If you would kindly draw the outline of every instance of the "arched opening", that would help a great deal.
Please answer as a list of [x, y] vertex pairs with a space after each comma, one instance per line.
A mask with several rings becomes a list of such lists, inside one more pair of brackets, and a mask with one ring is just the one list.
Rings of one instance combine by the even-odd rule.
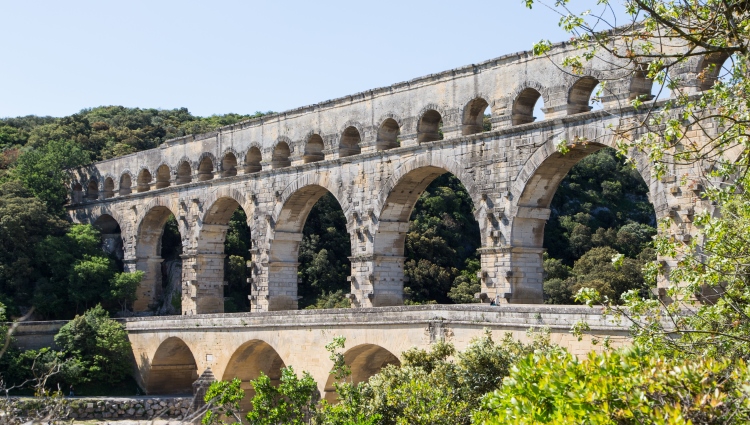
[[113, 179], [111, 177], [107, 177], [104, 181], [103, 194], [104, 199], [112, 198], [115, 194], [114, 190], [115, 188]]
[[119, 224], [111, 215], [103, 214], [97, 218], [93, 225], [96, 228], [101, 232], [102, 250], [112, 256], [115, 260], [118, 266], [119, 271], [123, 271], [123, 262], [124, 256], [123, 241], [121, 235], [121, 229]]
[[428, 110], [420, 117], [417, 130], [418, 130], [417, 140], [419, 144], [443, 139], [442, 126], [443, 122], [440, 113], [434, 110]]
[[237, 175], [237, 160], [235, 155], [231, 152], [227, 152], [224, 156], [222, 160], [222, 170], [221, 177], [231, 177]]
[[277, 169], [291, 166], [291, 162], [290, 158], [291, 152], [289, 146], [286, 142], [279, 142], [274, 148], [272, 156], [272, 160], [271, 169]]
[[[632, 289], [647, 291], [641, 270], [644, 265], [655, 258], [649, 242], [656, 233], [656, 216], [648, 195], [648, 186], [637, 170], [626, 164], [624, 158], [619, 157], [614, 149], [595, 144], [590, 144], [584, 147], [574, 147], [567, 154], [553, 153], [543, 161], [525, 184], [525, 188], [518, 199], [518, 210], [548, 211], [549, 219], [543, 219], [539, 214], [516, 217], [513, 222], [511, 245], [528, 247], [526, 257], [513, 259], [518, 264], [525, 263], [525, 279], [533, 279], [534, 268], [528, 265], [538, 261], [546, 304], [572, 304], [574, 294], [582, 287], [593, 287], [617, 303], [624, 291]], [[625, 255], [624, 263], [618, 268], [613, 267], [612, 258], [619, 253]]]
[[255, 392], [250, 381], [256, 379], [260, 376], [261, 372], [270, 378], [271, 384], [276, 385], [280, 384], [281, 374], [281, 369], [286, 366], [284, 362], [274, 348], [264, 341], [257, 340], [253, 340], [245, 343], [234, 352], [228, 363], [223, 375], [222, 380], [228, 381], [236, 378], [241, 381], [241, 388], [245, 391], [245, 396], [240, 403], [240, 407], [243, 412], [249, 411], [252, 407], [251, 401], [255, 394]]
[[130, 194], [132, 191], [131, 186], [132, 188], [132, 179], [130, 175], [126, 173], [121, 176], [119, 186], [119, 193], [121, 196]]
[[730, 57], [725, 53], [713, 53], [704, 57], [701, 63], [698, 77], [699, 87], [701, 91], [710, 90], [718, 80], [726, 80], [728, 76], [731, 76], [731, 62], [728, 68], [725, 65]]
[[458, 178], [440, 167], [428, 166], [413, 170], [402, 177], [388, 195], [381, 213], [379, 226], [374, 242], [374, 251], [381, 256], [380, 264], [386, 264], [388, 258], [403, 262], [403, 272], [408, 281], [404, 286], [404, 294], [407, 303], [417, 304], [428, 303], [475, 303], [474, 294], [480, 292], [480, 283], [476, 275], [480, 268], [478, 249], [481, 245], [480, 230], [473, 213], [475, 207], [468, 191]]
[[377, 134], [376, 145], [377, 150], [386, 150], [399, 147], [400, 143], [398, 137], [400, 133], [400, 128], [397, 122], [393, 118], [388, 118], [382, 122]]
[[347, 232], [346, 219], [342, 209], [335, 197], [328, 191], [316, 201], [304, 222], [303, 235], [298, 256], [299, 298], [299, 308], [319, 309], [324, 308], [346, 308], [352, 305], [344, 295], [350, 291], [351, 285], [347, 280], [351, 273], [351, 265], [349, 259], [352, 253], [349, 233]]
[[570, 115], [592, 111], [592, 109], [602, 109], [599, 101], [598, 108], [596, 106], [596, 101], [592, 107], [592, 96], [595, 92], [595, 88], [599, 85], [599, 81], [592, 77], [583, 77], [574, 83], [569, 92], [568, 97], [568, 107], [567, 111], [569, 116]]
[[262, 157], [260, 149], [256, 147], [251, 147], [248, 151], [245, 156], [244, 169], [246, 174], [253, 173], [261, 171], [262, 167], [261, 160], [262, 162]]
[[320, 161], [324, 160], [324, 144], [323, 140], [321, 136], [317, 134], [313, 134], [308, 140], [305, 147], [305, 151], [303, 157], [303, 162], [308, 163]]
[[166, 164], [162, 164], [157, 170], [156, 175], [156, 183], [155, 188], [158, 189], [168, 187], [170, 186], [171, 172], [170, 168]]
[[176, 337], [170, 337], [160, 344], [151, 363], [146, 384], [146, 392], [151, 395], [187, 395], [192, 394], [192, 384], [198, 377], [197, 364], [191, 351], [184, 341]]
[[490, 121], [491, 113], [488, 102], [484, 99], [480, 98], [476, 98], [469, 102], [464, 108], [462, 123], [462, 135], [468, 135], [491, 130], [491, 123]]
[[[512, 113], [512, 125], [520, 125], [533, 122], [538, 119], [544, 119], [542, 110], [544, 102], [543, 98], [537, 90], [532, 88], [527, 88], [520, 92], [513, 104]], [[540, 117], [536, 115], [540, 113]]]
[[136, 189], [138, 193], [149, 191], [151, 187], [152, 176], [148, 169], [142, 169], [137, 178], [137, 185]]
[[156, 206], [147, 212], [139, 225], [136, 243], [136, 269], [145, 272], [137, 292], [137, 299], [134, 304], [134, 311], [145, 311], [154, 308], [158, 314], [179, 314], [181, 310], [181, 286], [182, 269], [181, 265], [182, 241], [178, 223], [170, 209], [164, 206]]
[[179, 165], [177, 169], [177, 173], [175, 182], [177, 185], [189, 183], [192, 181], [192, 169], [190, 163], [187, 161], [182, 161]]
[[[349, 239], [342, 217], [341, 207], [333, 196], [327, 198], [318, 206], [319, 200], [329, 193], [326, 188], [316, 185], [309, 185], [299, 189], [286, 200], [275, 224], [275, 229], [269, 255], [270, 268], [268, 276], [269, 310], [293, 310], [298, 308], [299, 294], [305, 294], [303, 305], [313, 305], [318, 302], [317, 294], [343, 287], [349, 287], [346, 283], [348, 260], [347, 256], [334, 258], [335, 253], [350, 252], [345, 247]], [[304, 229], [314, 207], [317, 213], [313, 218], [319, 221], [310, 224], [306, 239]], [[314, 261], [320, 268], [308, 267]], [[300, 281], [302, 289], [297, 288]]]
[[99, 198], [99, 192], [98, 183], [96, 179], [93, 178], [88, 181], [87, 188], [86, 199], [91, 201], [96, 200]]
[[83, 190], [81, 184], [77, 182], [76, 182], [72, 185], [71, 194], [71, 203], [75, 204], [77, 203], [81, 203], [83, 200]]
[[209, 155], [205, 155], [199, 163], [197, 177], [198, 181], [206, 181], [210, 180], [214, 178], [214, 164], [212, 159]]
[[[377, 374], [385, 367], [389, 365], [400, 366], [401, 364], [398, 358], [391, 352], [377, 345], [369, 344], [363, 344], [352, 348], [344, 353], [344, 360], [346, 364], [351, 370], [351, 374], [348, 380], [355, 385], [365, 381]], [[326, 382], [324, 398], [330, 403], [334, 403], [338, 401], [334, 386], [335, 378], [332, 373]]]
[[361, 154], [361, 146], [360, 148], [361, 136], [359, 131], [355, 126], [351, 126], [346, 128], [342, 134], [339, 145], [339, 157], [345, 157], [353, 155]]
[[246, 263], [251, 260], [250, 250], [251, 246], [250, 230], [246, 213], [237, 201], [230, 197], [222, 197], [209, 207], [204, 220], [204, 225], [198, 239], [197, 253], [201, 266], [197, 271], [197, 281], [209, 283], [214, 280], [216, 291], [213, 295], [205, 294], [196, 301], [196, 313], [235, 312], [246, 312], [251, 309], [248, 297], [251, 293], [248, 280], [251, 276]]

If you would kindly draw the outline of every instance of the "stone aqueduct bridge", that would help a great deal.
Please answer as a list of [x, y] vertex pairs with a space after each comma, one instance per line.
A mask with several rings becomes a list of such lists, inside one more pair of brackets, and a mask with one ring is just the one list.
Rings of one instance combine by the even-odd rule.
[[[251, 311], [296, 310], [298, 250], [306, 217], [317, 200], [327, 192], [334, 195], [343, 209], [351, 242], [351, 298], [354, 308], [402, 305], [404, 276], [404, 242], [411, 210], [429, 182], [448, 171], [462, 181], [472, 199], [481, 233], [481, 292], [509, 303], [542, 303], [542, 236], [555, 190], [570, 168], [586, 155], [615, 142], [607, 125], [640, 118], [634, 110], [619, 103], [650, 92], [652, 81], [637, 77], [619, 77], [606, 69], [612, 64], [594, 62], [585, 76], [571, 76], [557, 67], [571, 49], [563, 43], [554, 48], [550, 58], [536, 58], [525, 52], [225, 127], [216, 132], [170, 140], [158, 148], [104, 161], [76, 171], [69, 214], [74, 221], [93, 223], [123, 248], [126, 269], [146, 272], [134, 309], [145, 310], [161, 296], [160, 239], [166, 219], [173, 214], [178, 220], [183, 250], [183, 314], [221, 313], [223, 309], [224, 242], [231, 214], [240, 206], [246, 213], [252, 241]], [[635, 155], [634, 161], [647, 186], [658, 219], [695, 204], [697, 194], [679, 188], [679, 182], [652, 179], [648, 162]], [[602, 98], [603, 110], [590, 112], [589, 100], [593, 89], [601, 80], [607, 80], [607, 90]], [[560, 140], [575, 141], [582, 138], [592, 143], [578, 144], [565, 156], [557, 152], [556, 145]], [[534, 122], [533, 109], [538, 98], [544, 99], [544, 120]], [[708, 63], [701, 62], [683, 69], [688, 82]], [[490, 107], [492, 131], [482, 132], [482, 119], [486, 108]], [[681, 223], [680, 233], [691, 233], [689, 219]]]

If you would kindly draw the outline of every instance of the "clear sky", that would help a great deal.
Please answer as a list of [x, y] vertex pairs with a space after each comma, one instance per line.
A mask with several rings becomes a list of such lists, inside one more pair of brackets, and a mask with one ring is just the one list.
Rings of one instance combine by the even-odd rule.
[[[559, 17], [542, 6], [528, 11], [520, 0], [468, 1], [380, 0], [376, 2], [338, 1], [194, 1], [190, 0], [52, 1], [0, 0], [0, 117], [28, 115], [66, 116], [88, 107], [107, 105], [165, 108], [187, 107], [195, 115], [281, 111], [399, 82], [531, 48], [534, 42], [544, 38], [557, 42], [569, 38], [557, 25]], [[574, 1], [582, 6], [593, 1]]]

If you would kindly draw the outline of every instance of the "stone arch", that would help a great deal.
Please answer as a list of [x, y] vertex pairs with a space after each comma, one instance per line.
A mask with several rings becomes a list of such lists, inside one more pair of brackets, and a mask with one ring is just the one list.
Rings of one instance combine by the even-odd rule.
[[221, 177], [231, 177], [237, 175], [238, 157], [239, 156], [234, 149], [229, 148], [225, 152], [222, 158]]
[[[136, 222], [135, 254], [136, 260], [136, 269], [145, 272], [137, 292], [137, 299], [134, 304], [134, 311], [145, 311], [159, 299], [162, 291], [162, 276], [161, 265], [163, 260], [161, 256], [161, 240], [165, 225], [170, 216], [178, 217], [174, 212], [178, 210], [168, 200], [158, 196], [148, 203], [139, 213]], [[184, 247], [188, 233], [183, 220], [177, 220]]]
[[299, 247], [302, 240], [302, 232], [308, 216], [313, 207], [322, 196], [329, 192], [337, 199], [346, 217], [347, 206], [341, 202], [341, 194], [338, 187], [333, 188], [330, 184], [318, 175], [307, 174], [303, 177], [296, 180], [283, 191], [272, 215], [268, 219], [273, 233], [269, 236], [270, 249], [268, 255], [269, 260], [268, 285], [268, 310], [293, 310], [298, 308], [297, 282]]
[[303, 157], [303, 162], [308, 163], [321, 161], [325, 159], [325, 156], [323, 152], [325, 148], [323, 139], [318, 133], [312, 133], [307, 139], [305, 146]]
[[388, 115], [382, 118], [378, 126], [378, 130], [376, 138], [376, 149], [381, 151], [399, 147], [400, 144], [398, 138], [400, 134], [400, 130], [402, 123], [400, 119], [392, 115]]
[[710, 90], [714, 84], [720, 77], [721, 70], [724, 64], [730, 57], [729, 55], [724, 52], [714, 52], [701, 57], [697, 69], [699, 90], [703, 91]]
[[83, 188], [82, 186], [79, 182], [75, 181], [71, 184], [71, 203], [81, 203], [83, 200]]
[[[350, 367], [351, 371], [350, 381], [355, 385], [368, 380], [371, 377], [379, 373], [381, 369], [388, 365], [400, 366], [401, 363], [397, 356], [386, 349], [380, 346], [372, 344], [362, 344], [349, 349], [344, 354], [344, 360], [346, 365]], [[324, 398], [329, 402], [333, 403], [337, 401], [337, 396], [334, 386], [335, 378], [332, 373], [328, 379], [324, 388]]]
[[283, 168], [291, 166], [291, 151], [289, 142], [280, 139], [274, 146], [272, 151], [272, 155], [271, 168], [276, 169]]
[[536, 117], [533, 116], [535, 107], [539, 99], [545, 100], [541, 92], [536, 87], [525, 87], [516, 94], [513, 99], [511, 120], [512, 118], [512, 125], [520, 125], [530, 123], [535, 121]]
[[254, 145], [249, 148], [245, 155], [244, 164], [244, 170], [246, 174], [258, 172], [262, 170], [262, 155], [260, 147]]
[[592, 108], [589, 104], [593, 91], [599, 83], [598, 79], [592, 76], [585, 76], [576, 80], [571, 86], [568, 92], [568, 102], [567, 111], [568, 115], [589, 112]]
[[440, 107], [434, 104], [429, 104], [423, 108], [420, 112], [417, 127], [417, 139], [418, 143], [424, 143], [438, 140], [442, 140], [442, 129], [444, 113]]
[[86, 196], [85, 196], [87, 200], [92, 201], [97, 200], [99, 196], [99, 186], [98, 182], [96, 178], [92, 177], [88, 181], [87, 185]]
[[482, 97], [475, 97], [464, 106], [462, 116], [462, 135], [468, 135], [482, 132], [483, 128], [484, 112], [489, 105], [489, 102]]
[[344, 129], [341, 133], [339, 141], [339, 157], [343, 158], [349, 156], [356, 155], [361, 153], [361, 144], [363, 139], [362, 135], [364, 134], [362, 127], [359, 123], [353, 122], [347, 122]]
[[178, 164], [176, 172], [176, 177], [175, 184], [179, 185], [193, 182], [192, 181], [192, 165], [190, 161], [186, 158], [182, 158]]
[[236, 378], [241, 381], [241, 387], [245, 392], [245, 396], [240, 403], [241, 410], [245, 412], [249, 411], [251, 407], [251, 400], [255, 393], [250, 381], [258, 378], [262, 372], [269, 377], [273, 385], [279, 385], [281, 376], [281, 369], [285, 367], [285, 363], [276, 350], [270, 344], [261, 340], [255, 339], [244, 343], [235, 350], [229, 360], [222, 376], [222, 380], [228, 381]]
[[156, 171], [156, 181], [155, 188], [158, 189], [169, 187], [171, 183], [171, 171], [170, 167], [166, 164], [161, 164]]
[[128, 171], [124, 171], [119, 180], [119, 195], [127, 195], [132, 193], [132, 174]]
[[197, 177], [198, 181], [206, 181], [214, 179], [214, 172], [217, 168], [217, 163], [216, 159], [212, 153], [208, 152], [204, 152], [199, 158], [198, 162], [197, 173]]
[[115, 187], [114, 180], [111, 176], [107, 176], [104, 181], [103, 188], [103, 195], [104, 199], [108, 199], [114, 197], [115, 195]]
[[140, 171], [138, 174], [137, 181], [136, 191], [140, 193], [141, 192], [145, 192], [151, 189], [152, 174], [149, 169], [144, 167]]
[[124, 246], [120, 222], [111, 211], [107, 210], [101, 212], [97, 218], [91, 224], [100, 231], [102, 246], [102, 250], [115, 257], [118, 267], [122, 271], [124, 256]]
[[197, 363], [191, 350], [183, 340], [177, 337], [169, 337], [162, 342], [153, 355], [145, 384], [147, 394], [169, 395], [176, 394], [192, 394], [192, 384], [198, 377]]

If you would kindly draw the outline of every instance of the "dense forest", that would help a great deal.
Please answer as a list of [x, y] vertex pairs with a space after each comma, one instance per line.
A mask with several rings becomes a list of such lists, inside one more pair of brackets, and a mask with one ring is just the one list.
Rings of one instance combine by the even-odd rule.
[[[213, 130], [220, 126], [263, 115], [259, 112], [251, 116], [232, 114], [204, 118], [191, 115], [186, 109], [164, 110], [113, 106], [88, 109], [64, 118], [27, 116], [0, 120], [0, 299], [13, 315], [24, 313], [33, 306], [39, 318], [70, 318], [99, 303], [113, 313], [127, 309], [139, 277], [123, 274], [117, 259], [99, 250], [99, 230], [90, 226], [72, 225], [64, 219], [63, 206], [67, 200], [64, 169], [153, 147], [170, 138]], [[655, 231], [654, 212], [647, 198], [647, 188], [637, 172], [607, 148], [585, 158], [574, 167], [560, 186], [552, 203], [552, 214], [545, 231], [545, 294], [548, 303], [572, 303], [576, 289], [590, 285], [615, 298], [626, 289], [644, 287], [641, 266], [655, 255], [648, 246]], [[480, 237], [470, 197], [458, 179], [447, 173], [434, 180], [419, 199], [413, 211], [406, 241], [406, 303], [475, 303], [474, 294], [480, 290], [478, 278]], [[300, 308], [347, 307], [350, 244], [343, 213], [336, 199], [330, 194], [320, 198], [307, 219], [299, 254]], [[249, 258], [250, 236], [244, 211], [238, 208], [231, 220], [226, 242], [226, 311], [248, 311], [246, 262]], [[181, 247], [176, 224], [172, 219], [165, 227], [161, 254], [166, 262], [179, 262]], [[610, 259], [619, 252], [625, 257], [621, 267], [615, 267]], [[179, 304], [179, 295], [171, 300]]]

